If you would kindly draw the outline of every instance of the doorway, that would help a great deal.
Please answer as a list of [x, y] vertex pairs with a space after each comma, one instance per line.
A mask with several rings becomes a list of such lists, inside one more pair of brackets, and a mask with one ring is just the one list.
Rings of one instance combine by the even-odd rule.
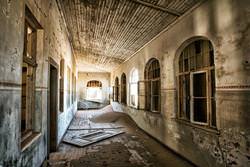
[[[49, 66], [49, 84], [48, 103], [48, 120], [47, 118], [48, 126], [47, 125], [48, 133], [48, 154], [57, 150], [57, 130], [58, 132], [57, 125], [57, 115], [58, 97], [58, 69], [56, 65], [52, 65], [56, 63], [51, 63]], [[53, 62], [52, 60], [51, 62]]]
[[116, 102], [119, 102], [119, 80], [117, 76], [115, 79], [115, 86], [113, 88], [113, 95], [114, 99], [112, 99]]
[[102, 82], [96, 80], [92, 80], [87, 82], [86, 96], [86, 100], [95, 101], [102, 101]]
[[127, 95], [126, 80], [126, 76], [124, 72], [121, 77], [121, 103], [126, 105], [127, 103]]

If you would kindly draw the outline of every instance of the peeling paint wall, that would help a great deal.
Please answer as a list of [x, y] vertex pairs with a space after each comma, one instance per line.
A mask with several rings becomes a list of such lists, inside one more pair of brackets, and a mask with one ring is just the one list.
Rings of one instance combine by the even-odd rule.
[[[77, 77], [77, 73], [74, 59], [64, 23], [61, 16], [55, 0], [28, 0], [22, 1], [2, 0], [0, 3], [0, 21], [1, 25], [0, 42], [0, 166], [32, 166], [37, 167], [41, 165], [47, 155], [47, 100], [48, 92], [49, 58], [50, 57], [57, 63], [59, 68], [61, 58], [65, 59], [65, 79], [64, 83], [66, 88], [67, 81], [66, 70], [67, 65]], [[22, 65], [24, 38], [24, 28], [25, 6], [29, 8], [42, 27], [42, 30], [38, 32], [37, 61], [35, 91], [35, 129], [40, 132], [39, 137], [23, 151], [21, 151], [21, 93]], [[66, 106], [66, 91], [65, 89], [64, 98], [64, 112], [58, 112], [58, 139], [57, 143], [59, 143], [76, 110], [76, 101], [69, 106]]]
[[91, 72], [87, 73], [83, 72], [79, 72], [78, 75], [77, 85], [78, 91], [77, 89], [78, 95], [78, 99], [82, 99], [81, 100], [86, 98], [86, 90], [88, 81], [95, 80], [101, 81], [102, 85], [102, 98], [101, 102], [109, 104], [110, 86], [110, 73], [97, 73]]
[[[250, 68], [249, 64], [250, 60], [249, 50], [250, 46], [250, 2], [247, 0], [223, 0], [219, 1], [215, 0], [210, 0], [205, 2], [185, 15], [140, 50], [134, 56], [111, 73], [111, 85], [114, 85], [115, 77], [120, 75], [124, 72], [129, 79], [130, 72], [135, 66], [139, 71], [139, 80], [144, 80], [144, 69], [147, 62], [150, 58], [155, 57], [160, 61], [161, 67], [161, 114], [155, 114], [140, 110], [133, 109], [116, 103], [112, 103], [115, 110], [127, 112], [137, 123], [143, 129], [151, 135], [170, 148], [199, 166], [240, 166], [245, 167], [250, 166], [250, 151], [249, 147], [250, 139], [250, 128], [249, 124], [250, 118], [249, 114], [250, 102]], [[175, 73], [175, 68], [179, 53], [181, 52], [182, 46], [187, 44], [190, 39], [201, 36], [207, 38], [212, 42], [214, 49], [216, 81], [216, 94], [217, 130], [212, 130], [205, 127], [195, 126], [190, 123], [185, 123], [176, 118], [178, 108], [177, 103], [177, 91]]]

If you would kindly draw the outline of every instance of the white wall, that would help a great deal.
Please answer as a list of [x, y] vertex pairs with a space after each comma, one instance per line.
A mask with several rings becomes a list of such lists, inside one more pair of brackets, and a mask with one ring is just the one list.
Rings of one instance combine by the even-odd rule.
[[95, 80], [101, 81], [102, 83], [102, 97], [101, 102], [107, 103], [109, 102], [110, 84], [110, 73], [93, 73], [79, 72], [78, 74], [77, 89], [78, 99], [86, 99], [86, 90], [88, 81]]

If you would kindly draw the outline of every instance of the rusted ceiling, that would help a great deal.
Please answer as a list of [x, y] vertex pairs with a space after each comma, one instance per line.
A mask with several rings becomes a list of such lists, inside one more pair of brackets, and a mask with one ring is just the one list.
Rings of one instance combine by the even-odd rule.
[[67, 26], [75, 54], [77, 57], [79, 69], [81, 71], [110, 71], [130, 57], [134, 53], [174, 21], [181, 15], [188, 11], [192, 7], [202, 0], [58, 0], [60, 6]]

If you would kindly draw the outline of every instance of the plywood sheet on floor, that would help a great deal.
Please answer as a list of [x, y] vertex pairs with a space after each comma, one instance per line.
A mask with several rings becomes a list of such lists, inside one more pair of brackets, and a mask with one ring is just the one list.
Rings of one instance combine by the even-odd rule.
[[114, 137], [123, 133], [124, 133], [123, 131], [111, 130], [92, 130], [89, 132], [84, 132], [80, 130], [76, 131], [68, 131], [64, 137], [63, 141], [66, 143], [81, 147], [83, 147], [100, 141]]

